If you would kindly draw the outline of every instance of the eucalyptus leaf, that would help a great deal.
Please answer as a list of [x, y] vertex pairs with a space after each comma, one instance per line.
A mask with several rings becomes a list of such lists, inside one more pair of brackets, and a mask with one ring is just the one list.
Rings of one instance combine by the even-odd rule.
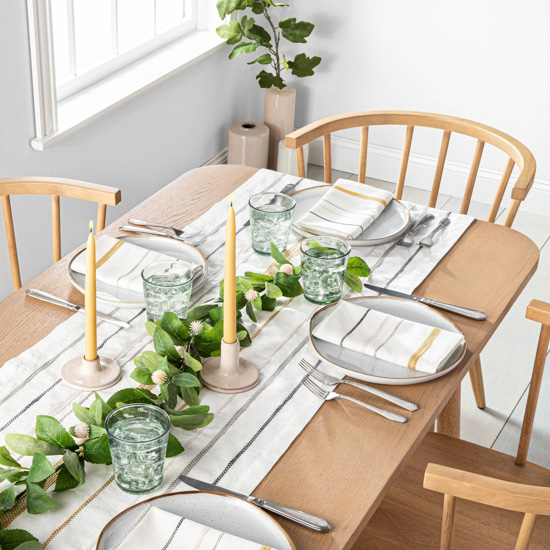
[[180, 396], [188, 406], [198, 406], [200, 401], [199, 396], [198, 389], [193, 387], [183, 387], [179, 386], [179, 392]]
[[20, 470], [16, 468], [0, 468], [0, 482], [10, 478], [13, 474], [16, 474], [20, 472]]
[[[160, 362], [165, 358], [154, 351], [144, 351], [140, 357], [143, 364], [150, 372], [155, 372], [153, 371], [158, 370], [158, 366]], [[141, 366], [140, 365], [136, 363], [137, 366]]]
[[28, 532], [24, 530], [20, 529], [2, 529], [0, 532], [0, 546], [1, 550], [15, 550], [20, 547], [24, 544], [28, 542], [37, 542], [38, 539]]
[[205, 304], [203, 305], [197, 306], [189, 310], [186, 320], [189, 323], [195, 320], [201, 320], [209, 316], [209, 311], [218, 307], [218, 304]]
[[246, 305], [246, 312], [247, 314], [254, 323], [257, 323], [257, 319], [252, 305], [249, 301]]
[[214, 416], [211, 412], [207, 414], [190, 416], [170, 416], [170, 419], [173, 426], [187, 430], [192, 430], [201, 428], [206, 426], [213, 420]]
[[280, 21], [279, 26], [283, 37], [294, 43], [306, 43], [305, 38], [309, 37], [314, 28], [314, 25], [308, 22], [302, 21], [297, 21], [296, 18], [289, 18]]
[[274, 284], [279, 287], [282, 292], [283, 296], [291, 298], [301, 295], [303, 291], [302, 287], [298, 279], [293, 275], [286, 274], [278, 271], [275, 276]]
[[87, 424], [94, 424], [95, 422], [94, 418], [90, 413], [88, 409], [73, 401], [72, 406], [73, 412], [78, 420]]
[[352, 290], [361, 294], [363, 286], [361, 281], [358, 276], [351, 272], [346, 271], [344, 277], [344, 283], [348, 285]]
[[184, 323], [172, 312], [165, 312], [160, 323], [161, 328], [169, 334], [175, 344], [181, 345], [188, 340], [190, 335], [188, 330]]
[[246, 277], [262, 282], [272, 282], [274, 278], [274, 277], [270, 275], [246, 271], [245, 274]]
[[239, 342], [241, 347], [248, 347], [250, 346], [252, 342], [249, 335], [248, 331], [242, 324], [238, 323], [237, 322], [236, 328], [238, 333], [243, 331], [247, 334], [246, 338], [240, 340]]
[[1, 446], [0, 449], [0, 464], [9, 467], [18, 467], [20, 468], [21, 466], [11, 455], [9, 451], [6, 446]]
[[90, 406], [89, 411], [90, 415], [94, 418], [95, 422], [93, 423], [97, 426], [103, 426], [106, 417], [113, 409], [111, 406], [107, 405], [97, 392], [95, 394], [96, 398]]
[[259, 295], [251, 302], [254, 307], [255, 308], [259, 311], [262, 311], [262, 303], [261, 296]]
[[182, 387], [200, 387], [200, 383], [197, 377], [193, 375], [186, 373], [182, 373], [172, 377], [170, 380], [170, 384]]
[[166, 458], [170, 458], [178, 455], [184, 452], [184, 448], [181, 444], [179, 440], [171, 433], [169, 433], [168, 438], [166, 453]]
[[[157, 396], [146, 390], [135, 388], [126, 388], [116, 392], [108, 399], [107, 404], [114, 409], [117, 408], [119, 403], [127, 404], [136, 403], [153, 403]], [[91, 424], [95, 424], [92, 420]]]
[[60, 455], [63, 453], [63, 449], [59, 447], [33, 437], [22, 434], [9, 434], [5, 436], [5, 441], [8, 447], [14, 452], [24, 456], [32, 456], [36, 453], [42, 453], [46, 455]]
[[130, 377], [134, 380], [141, 384], [146, 385], [153, 385], [153, 383], [150, 370], [144, 367], [138, 367], [133, 370]]
[[49, 416], [39, 415], [36, 419], [35, 433], [37, 438], [58, 447], [67, 448], [74, 446], [75, 444], [73, 439], [57, 419]]
[[112, 462], [109, 446], [108, 439], [106, 436], [86, 440], [83, 444], [83, 455], [85, 461], [96, 464], [105, 464], [110, 465]]
[[73, 489], [79, 485], [79, 481], [72, 476], [65, 465], [62, 465], [59, 471], [57, 476], [55, 485], [54, 492], [60, 492], [68, 490]]
[[84, 468], [78, 455], [74, 452], [70, 451], [66, 451], [63, 457], [63, 462], [68, 471], [80, 484], [84, 484], [86, 477]]
[[351, 257], [348, 262], [347, 269], [350, 272], [359, 277], [368, 277], [370, 274], [370, 269], [366, 262], [362, 258], [358, 257]]
[[24, 542], [16, 547], [16, 550], [44, 550], [44, 546], [38, 541], [26, 541], [28, 542]]
[[158, 326], [158, 325], [152, 322], [148, 321], [146, 321], [145, 326], [146, 329], [149, 334], [153, 339], [154, 335], [154, 334]]
[[27, 510], [30, 514], [40, 514], [46, 512], [54, 507], [54, 503], [44, 490], [43, 488], [36, 484], [27, 481], [26, 486]]
[[242, 340], [243, 340], [248, 336], [246, 332], [247, 331], [239, 331], [241, 332], [237, 332], [236, 336], [239, 341]]
[[160, 392], [164, 399], [164, 401], [168, 406], [172, 408], [176, 406], [177, 402], [177, 395], [178, 393], [177, 388], [174, 384], [170, 383], [167, 383], [159, 385]]
[[223, 318], [223, 306], [219, 306], [209, 312], [209, 315], [213, 322], [216, 323], [222, 320]]
[[[274, 311], [276, 306], [276, 300], [275, 298], [271, 298], [267, 295], [263, 295], [261, 296], [262, 302], [262, 309], [265, 311]], [[282, 296], [282, 291], [281, 294]]]
[[283, 296], [283, 294], [280, 288], [274, 284], [271, 283], [267, 283], [267, 287], [266, 291], [267, 297], [275, 299], [279, 298]]
[[167, 332], [160, 327], [159, 326], [155, 332], [153, 340], [154, 344], [155, 350], [159, 355], [170, 358], [171, 359], [180, 360], [181, 358], [175, 347], [171, 337]]
[[270, 250], [272, 258], [277, 262], [282, 265], [284, 264], [288, 264], [292, 265], [290, 261], [286, 258], [276, 245], [275, 243], [271, 242], [270, 243]]
[[15, 502], [15, 492], [12, 486], [9, 486], [0, 493], [0, 513], [4, 511], [8, 510], [12, 508]]
[[32, 463], [27, 479], [28, 482], [37, 483], [42, 481], [46, 479], [50, 476], [55, 473], [55, 469], [43, 453], [34, 453]]
[[210, 411], [210, 407], [206, 405], [198, 405], [196, 406], [190, 406], [185, 408], [181, 410], [176, 410], [172, 408], [165, 406], [163, 407], [166, 412], [170, 415], [179, 416], [191, 416], [201, 414], [206, 414]]
[[192, 369], [196, 372], [202, 370], [202, 363], [196, 359], [191, 356], [188, 352], [184, 352], [184, 364]]

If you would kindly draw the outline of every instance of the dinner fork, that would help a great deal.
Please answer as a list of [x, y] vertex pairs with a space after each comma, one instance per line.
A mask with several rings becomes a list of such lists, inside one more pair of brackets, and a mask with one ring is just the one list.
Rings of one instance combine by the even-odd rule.
[[357, 382], [344, 379], [339, 379], [326, 374], [317, 370], [309, 363], [304, 359], [302, 359], [299, 364], [305, 371], [309, 373], [311, 377], [328, 386], [336, 386], [340, 384], [344, 384], [356, 387], [395, 404], [403, 408], [412, 412], [418, 410], [418, 405], [378, 389]]
[[132, 224], [137, 226], [156, 227], [172, 230], [178, 237], [188, 237], [196, 235], [201, 231], [196, 231], [192, 233], [187, 232], [183, 230], [178, 229], [172, 226], [157, 223], [142, 221], [144, 220], [134, 219], [132, 218], [127, 221]]
[[346, 395], [337, 393], [332, 391], [327, 391], [318, 385], [307, 376], [304, 380], [304, 386], [317, 397], [325, 401], [341, 398], [350, 401], [392, 421], [402, 423], [407, 423], [407, 418], [398, 414], [387, 411], [370, 405]]
[[428, 236], [423, 238], [419, 243], [419, 247], [425, 247], [430, 248], [434, 245], [433, 238], [438, 231], [440, 231], [450, 224], [450, 218], [446, 217], [441, 219], [439, 223], [436, 227]]
[[413, 246], [414, 242], [412, 238], [415, 232], [419, 230], [422, 226], [426, 224], [434, 218], [434, 214], [425, 214], [413, 227], [398, 243], [400, 246], [409, 247]]

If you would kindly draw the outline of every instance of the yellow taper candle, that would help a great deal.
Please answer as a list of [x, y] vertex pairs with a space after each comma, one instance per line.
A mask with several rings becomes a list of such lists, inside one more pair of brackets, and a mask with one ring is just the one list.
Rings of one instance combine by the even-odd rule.
[[87, 242], [86, 257], [85, 290], [85, 354], [84, 358], [88, 361], [93, 361], [97, 359], [97, 335], [96, 312], [96, 262], [95, 239], [93, 233], [93, 221], [89, 222], [90, 231]]
[[236, 243], [235, 212], [233, 206], [233, 197], [231, 194], [230, 201], [230, 207], [227, 217], [225, 251], [224, 282], [224, 337], [224, 341], [229, 344], [235, 343], [237, 339], [236, 335]]

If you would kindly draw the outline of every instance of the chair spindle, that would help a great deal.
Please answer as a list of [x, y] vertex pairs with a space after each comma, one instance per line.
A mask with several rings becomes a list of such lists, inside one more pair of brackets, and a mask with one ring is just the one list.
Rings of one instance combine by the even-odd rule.
[[326, 133], [323, 137], [323, 142], [324, 164], [324, 181], [327, 183], [332, 183], [332, 172], [331, 149], [331, 135]]
[[513, 199], [511, 202], [507, 212], [507, 214], [503, 225], [507, 227], [511, 227], [519, 208], [521, 204], [521, 200]]
[[429, 201], [429, 207], [435, 208], [439, 192], [443, 172], [447, 153], [451, 134], [451, 131], [444, 131], [441, 143], [439, 155]]
[[523, 520], [518, 538], [516, 543], [515, 550], [528, 550], [534, 529], [537, 516], [536, 514], [526, 513]]
[[455, 518], [456, 499], [453, 495], [445, 494], [444, 496], [443, 515], [442, 521], [441, 544], [440, 546], [441, 550], [451, 550], [452, 548], [454, 527]]
[[471, 200], [476, 179], [485, 143], [481, 140], [478, 140], [477, 143], [470, 171], [460, 211], [461, 214], [467, 214]]
[[491, 208], [487, 221], [494, 222], [498, 213], [499, 208], [514, 166], [514, 160], [510, 157], [508, 160], [500, 182], [493, 202]]
[[367, 160], [368, 138], [369, 127], [365, 126], [361, 128], [360, 156], [360, 159], [358, 175], [358, 183], [366, 183], [366, 168]]
[[414, 126], [407, 126], [405, 141], [401, 162], [399, 173], [397, 186], [395, 196], [396, 199], [400, 200], [402, 197], [404, 185], [408, 164], [414, 128]]
[[304, 178], [306, 177], [305, 165], [303, 147], [298, 147], [296, 150], [297, 159], [298, 175], [299, 177]]
[[97, 216], [96, 231], [98, 232], [103, 230], [105, 226], [106, 213], [106, 209], [107, 205], [99, 202], [98, 207]]
[[55, 263], [61, 259], [61, 244], [60, 221], [60, 199], [59, 195], [51, 195], [52, 217], [52, 235], [53, 257], [53, 262]]
[[20, 272], [18, 258], [15, 236], [12, 212], [10, 198], [8, 195], [3, 195], [2, 198], [3, 211], [6, 231], [11, 268], [11, 272], [14, 290], [18, 290], [21, 286]]

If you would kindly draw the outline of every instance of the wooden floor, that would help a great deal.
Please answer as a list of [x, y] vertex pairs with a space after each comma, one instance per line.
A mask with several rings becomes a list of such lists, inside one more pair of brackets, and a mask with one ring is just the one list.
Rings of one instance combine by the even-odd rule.
[[[475, 443], [512, 455], [516, 453], [540, 325], [525, 319], [525, 312], [528, 302], [534, 298], [550, 302], [550, 218], [522, 212], [521, 208], [512, 227], [528, 236], [537, 244], [541, 252], [539, 268], [482, 353], [482, 361], [488, 407], [482, 411], [476, 407], [469, 381], [465, 380], [462, 393], [462, 438]], [[528, 460], [550, 469], [550, 369], [549, 365], [544, 375]], [[415, 188], [405, 188], [403, 199], [421, 204], [427, 204], [429, 192]], [[460, 199], [446, 195], [440, 195], [437, 207], [458, 213], [460, 206]], [[484, 220], [489, 212], [489, 205], [472, 201], [469, 213]], [[309, 164], [307, 178], [323, 181], [323, 167]], [[396, 184], [372, 179], [367, 183], [393, 191]], [[333, 170], [333, 182], [339, 178], [356, 179], [357, 175]], [[496, 223], [503, 223], [502, 208]]]

